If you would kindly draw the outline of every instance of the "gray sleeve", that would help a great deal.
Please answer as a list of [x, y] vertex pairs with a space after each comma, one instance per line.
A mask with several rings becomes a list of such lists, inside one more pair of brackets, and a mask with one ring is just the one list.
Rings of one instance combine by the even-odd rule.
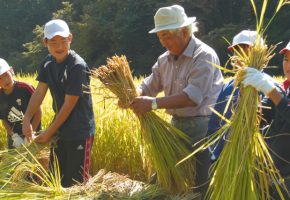
[[163, 88], [161, 82], [160, 70], [158, 62], [156, 62], [152, 68], [152, 72], [149, 76], [145, 78], [141, 84], [138, 89], [141, 89], [144, 96], [150, 96], [155, 97]]
[[203, 101], [203, 99], [207, 97], [212, 88], [215, 83], [214, 84], [215, 78], [215, 71], [218, 69], [213, 64], [219, 65], [219, 60], [216, 55], [215, 55], [209, 53], [202, 55], [199, 56], [194, 64], [193, 70], [190, 72], [188, 80], [188, 84], [183, 90], [188, 96], [192, 101], [198, 105]]

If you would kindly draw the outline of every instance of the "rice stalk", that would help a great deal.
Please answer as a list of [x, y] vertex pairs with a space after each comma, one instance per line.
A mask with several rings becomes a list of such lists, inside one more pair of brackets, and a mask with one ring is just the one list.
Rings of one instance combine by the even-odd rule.
[[12, 175], [15, 171], [21, 164], [27, 160], [33, 160], [35, 155], [48, 146], [44, 144], [39, 144], [32, 142], [27, 146], [27, 147], [23, 145], [22, 147], [15, 149], [4, 150], [0, 152], [0, 159], [1, 157], [0, 164], [0, 187], [3, 188], [8, 184], [9, 184], [10, 180], [12, 177]]
[[[188, 191], [194, 184], [195, 171], [194, 170], [194, 162], [192, 159], [179, 166], [175, 166], [178, 161], [187, 155], [188, 155], [189, 151], [186, 146], [190, 145], [189, 138], [183, 133], [170, 125], [159, 117], [154, 112], [150, 112], [143, 115], [137, 116], [140, 122], [141, 128], [141, 137], [143, 146], [142, 149], [145, 153], [146, 159], [152, 163], [157, 173], [158, 183], [171, 192], [175, 193]], [[99, 79], [104, 85], [107, 88], [114, 94], [125, 107], [129, 107], [131, 102], [138, 94], [133, 81], [132, 74], [125, 56], [117, 57], [119, 56], [114, 56], [111, 58], [107, 59], [107, 65], [100, 66], [99, 68], [91, 72], [93, 78]]]
[[20, 164], [16, 166], [11, 177], [4, 177], [4, 179], [0, 179], [0, 182], [7, 182], [4, 187], [1, 188], [0, 193], [0, 199], [77, 199], [144, 199], [169, 199], [169, 197], [165, 190], [155, 185], [147, 185], [141, 182], [131, 180], [125, 176], [120, 175], [116, 173], [106, 173], [105, 170], [100, 170], [95, 176], [90, 178], [86, 183], [79, 183], [69, 188], [62, 188], [60, 174], [57, 159], [55, 159], [54, 165], [52, 170], [47, 170], [29, 150], [30, 149], [24, 147], [23, 151], [27, 150], [27, 154], [18, 151], [19, 157], [17, 158], [22, 158]]
[[[100, 170], [96, 175], [90, 178], [86, 184], [78, 184], [73, 186], [69, 188], [62, 188], [58, 193], [54, 190], [55, 188], [45, 185], [40, 185], [36, 183], [25, 179], [16, 181], [11, 184], [0, 191], [0, 198], [11, 199], [57, 199], [61, 200], [68, 199], [109, 199], [132, 200], [140, 199], [145, 200], [154, 200], [170, 199], [175, 197], [169, 196], [168, 195], [165, 190], [161, 188], [156, 185], [147, 185], [141, 182], [131, 180], [125, 176], [115, 173], [108, 172], [108, 173], [104, 170]], [[193, 194], [189, 195], [184, 195], [182, 199], [185, 200], [192, 200]], [[47, 172], [44, 176], [48, 176]], [[38, 165], [37, 162], [33, 164]]]

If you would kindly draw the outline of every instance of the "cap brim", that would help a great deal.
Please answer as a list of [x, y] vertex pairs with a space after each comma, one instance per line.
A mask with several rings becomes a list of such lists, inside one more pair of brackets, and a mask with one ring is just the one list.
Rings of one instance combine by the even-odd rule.
[[243, 44], [250, 45], [248, 46], [254, 45], [250, 42], [243, 42], [233, 45], [229, 46], [228, 49], [229, 51], [233, 52], [233, 48], [238, 45]]
[[0, 76], [7, 72], [12, 68], [10, 67], [8, 68], [7, 68], [2, 71], [0, 71]]
[[288, 51], [290, 51], [290, 49], [286, 48], [284, 48], [279, 52], [282, 56], [283, 55]]
[[44, 38], [51, 39], [56, 36], [60, 36], [65, 38], [69, 36], [70, 33], [62, 32], [55, 32], [55, 33], [44, 36], [46, 37]]
[[188, 17], [186, 21], [184, 23], [180, 24], [165, 25], [165, 26], [156, 27], [148, 32], [149, 33], [155, 33], [165, 30], [169, 30], [181, 28], [191, 24], [195, 22], [196, 21], [196, 17]]

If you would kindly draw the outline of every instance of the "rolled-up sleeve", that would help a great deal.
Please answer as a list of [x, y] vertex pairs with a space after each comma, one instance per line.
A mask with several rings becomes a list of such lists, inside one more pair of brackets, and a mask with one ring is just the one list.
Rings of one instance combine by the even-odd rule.
[[208, 96], [214, 84], [216, 67], [212, 65], [214, 64], [212, 63], [219, 65], [219, 61], [213, 55], [209, 54], [204, 54], [206, 55], [200, 55], [196, 58], [196, 62], [194, 63], [195, 67], [192, 67], [192, 71], [189, 73], [188, 84], [183, 90], [188, 96], [192, 101], [198, 105]]

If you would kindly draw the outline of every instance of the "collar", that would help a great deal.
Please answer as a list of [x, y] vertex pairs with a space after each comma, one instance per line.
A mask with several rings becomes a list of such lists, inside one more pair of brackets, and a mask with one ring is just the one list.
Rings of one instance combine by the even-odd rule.
[[188, 45], [182, 54], [183, 55], [189, 57], [193, 57], [193, 55], [195, 51], [197, 46], [196, 41], [196, 39], [194, 35], [192, 35], [190, 41]]
[[286, 80], [283, 82], [283, 86], [284, 90], [287, 90], [288, 89], [290, 85], [290, 81]]

